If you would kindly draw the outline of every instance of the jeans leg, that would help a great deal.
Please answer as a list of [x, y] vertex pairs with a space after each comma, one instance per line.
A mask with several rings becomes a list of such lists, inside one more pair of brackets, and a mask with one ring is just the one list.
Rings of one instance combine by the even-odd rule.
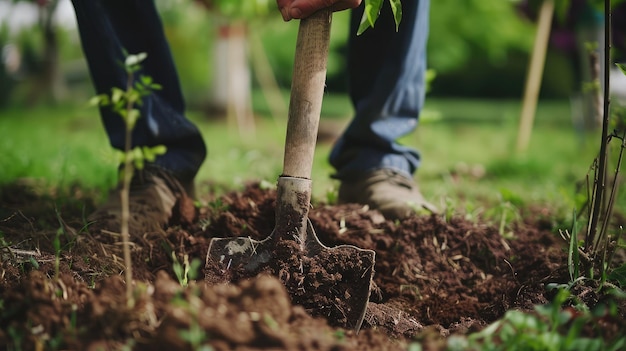
[[[154, 82], [162, 85], [162, 89], [154, 92], [143, 99], [140, 109], [141, 115], [133, 131], [132, 140], [134, 145], [148, 146], [163, 145], [167, 147], [167, 154], [157, 157], [155, 164], [170, 171], [182, 182], [192, 181], [206, 155], [206, 148], [200, 132], [184, 115], [185, 107], [176, 70], [163, 30], [160, 18], [152, 0], [72, 0], [75, 10], [83, 49], [90, 71], [93, 83], [98, 94], [109, 94], [113, 87], [126, 88], [127, 75], [120, 63], [124, 61], [124, 50], [130, 54], [147, 53], [147, 58], [142, 64], [142, 70], [135, 74], [151, 76]], [[108, 106], [100, 109], [103, 123], [111, 144], [115, 148], [123, 150], [125, 127], [121, 117], [112, 112]]]
[[370, 28], [360, 36], [355, 36], [363, 11], [363, 5], [352, 12], [348, 57], [350, 95], [356, 112], [354, 118], [334, 147], [330, 155], [330, 162], [337, 171], [333, 176], [339, 179], [354, 179], [365, 172], [381, 168], [392, 168], [411, 177], [420, 163], [420, 157], [417, 151], [397, 143], [398, 138], [411, 132], [416, 128], [420, 111], [423, 105], [425, 92], [426, 46], [428, 31], [429, 0], [402, 1], [403, 17], [398, 31], [396, 32], [392, 13], [386, 1], [375, 27]]

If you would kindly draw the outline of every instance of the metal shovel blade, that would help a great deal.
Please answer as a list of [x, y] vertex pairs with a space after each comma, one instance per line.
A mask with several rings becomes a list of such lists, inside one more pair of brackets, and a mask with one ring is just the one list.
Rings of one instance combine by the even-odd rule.
[[262, 241], [242, 237], [224, 238], [215, 238], [211, 240], [206, 260], [206, 268], [211, 269], [220, 269], [224, 275], [239, 278], [251, 277], [261, 272], [268, 271], [276, 274], [286, 286], [292, 297], [294, 303], [299, 303], [315, 314], [327, 317], [330, 322], [349, 329], [359, 330], [363, 321], [370, 295], [370, 287], [374, 272], [375, 252], [350, 245], [342, 245], [330, 248], [320, 242], [308, 217], [311, 180], [288, 177], [280, 177], [278, 183], [276, 218], [276, 226], [270, 235]]

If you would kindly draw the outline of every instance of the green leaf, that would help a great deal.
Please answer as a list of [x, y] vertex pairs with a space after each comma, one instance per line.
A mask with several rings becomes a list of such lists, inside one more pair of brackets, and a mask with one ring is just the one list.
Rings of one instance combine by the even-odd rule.
[[116, 87], [114, 87], [110, 90], [112, 91], [111, 96], [111, 101], [115, 104], [116, 104], [120, 102], [124, 94], [124, 91]]
[[133, 130], [137, 120], [139, 119], [140, 115], [140, 111], [136, 109], [131, 109], [126, 112], [128, 112], [125, 117], [126, 124], [128, 129]]
[[[140, 93], [142, 93], [142, 95], [146, 95], [150, 93], [150, 90], [161, 90], [162, 86], [158, 83], [154, 83], [152, 77], [143, 75], [140, 76], [140, 80], [141, 81], [136, 84], [136, 88], [139, 89], [139, 85], [141, 88]], [[143, 93], [141, 92], [145, 92], [145, 94]]]
[[114, 112], [119, 115], [123, 118], [125, 118], [126, 114], [126, 104], [124, 100], [125, 99], [121, 99], [116, 102], [113, 103], [112, 107], [111, 107]]
[[182, 286], [183, 284], [183, 268], [182, 266], [175, 257], [175, 253], [173, 251], [172, 253], [172, 257], [173, 256], [175, 261], [174, 262], [172, 265], [172, 268], [174, 272], [177, 279]]
[[142, 102], [141, 97], [150, 95], [151, 94], [151, 90], [147, 87], [138, 82], [137, 82], [134, 87], [134, 88], [129, 91], [129, 94], [133, 93], [133, 100], [130, 102], [133, 104], [141, 105]]
[[619, 63], [615, 63], [616, 66], [621, 70], [624, 75], [626, 75], [626, 64]]
[[607, 289], [607, 295], [610, 295], [618, 299], [626, 299], [626, 291], [616, 287], [612, 287], [614, 288]]
[[370, 24], [368, 20], [367, 21], [367, 17], [364, 13], [361, 19], [361, 21], [359, 27], [357, 31], [357, 35], [360, 35], [366, 30], [370, 27]]
[[152, 147], [152, 152], [156, 154], [157, 155], [164, 155], [167, 151], [167, 147], [164, 145], [158, 145]]
[[62, 232], [62, 228], [59, 228], [54, 238], [53, 239], [53, 247], [55, 252], [55, 256], [59, 254], [61, 250], [60, 235]]
[[189, 279], [194, 280], [199, 276], [200, 269], [202, 265], [202, 261], [198, 258], [194, 258], [191, 262], [188, 273]]
[[501, 197], [504, 202], [508, 202], [516, 206], [522, 206], [523, 204], [523, 200], [521, 196], [515, 192], [509, 189], [505, 188], [501, 188], [499, 189]]
[[357, 34], [358, 35], [362, 34], [367, 28], [371, 27], [373, 28], [375, 23], [378, 18], [383, 4], [383, 0], [365, 0], [365, 7], [363, 15], [361, 19], [361, 22], [358, 29]]
[[132, 105], [136, 104], [140, 99], [141, 97], [141, 95], [147, 95], [150, 93], [149, 92], [145, 94], [141, 94], [141, 92], [134, 89], [130, 89], [126, 94], [127, 94], [127, 102], [131, 104]]
[[[39, 269], [40, 266], [38, 262], [33, 256], [29, 256], [28, 259], [29, 263], [36, 269]], [[0, 305], [0, 311], [2, 308], [1, 307]]]
[[149, 86], [152, 82], [152, 78], [151, 76], [141, 75], [140, 78], [141, 83], [145, 86]]
[[135, 147], [131, 152], [131, 156], [133, 163], [134, 167], [138, 170], [142, 170], [144, 167], [144, 160], [143, 153], [140, 147]]
[[[117, 162], [117, 164], [123, 164], [125, 161], [125, 154], [124, 152], [120, 150], [114, 149], [114, 156]], [[120, 179], [122, 179], [121, 174], [120, 175]]]
[[619, 286], [623, 288], [626, 287], [626, 264], [622, 264], [621, 266], [617, 267], [610, 272], [608, 276], [609, 280], [617, 282]]
[[88, 104], [93, 107], [98, 106], [104, 106], [108, 105], [109, 101], [108, 97], [106, 94], [103, 94], [92, 97], [89, 101]]
[[154, 162], [156, 158], [156, 156], [165, 154], [167, 150], [167, 148], [163, 145], [159, 145], [151, 147], [146, 146], [142, 147], [143, 156], [146, 161], [150, 162]]
[[143, 158], [147, 161], [149, 162], [153, 162], [155, 158], [155, 156], [151, 151], [149, 147], [145, 146], [144, 145], [141, 149], [143, 154]]
[[143, 52], [144, 53], [140, 53], [133, 55], [128, 55], [126, 58], [124, 63], [125, 67], [129, 68], [133, 68], [137, 65], [139, 64], [147, 58], [147, 53]]
[[93, 96], [88, 102], [89, 106], [98, 106], [100, 105], [101, 97], [99, 96]]
[[396, 31], [398, 31], [400, 22], [401, 22], [402, 16], [402, 7], [401, 0], [389, 0], [394, 16], [394, 20], [396, 25]]
[[155, 156], [164, 155], [167, 151], [167, 147], [164, 145], [157, 145], [155, 146], [149, 147], [150, 153], [151, 153]]
[[383, 0], [366, 0], [365, 10], [364, 13], [367, 17], [370, 24], [373, 27], [376, 21], [379, 16], [383, 3]]

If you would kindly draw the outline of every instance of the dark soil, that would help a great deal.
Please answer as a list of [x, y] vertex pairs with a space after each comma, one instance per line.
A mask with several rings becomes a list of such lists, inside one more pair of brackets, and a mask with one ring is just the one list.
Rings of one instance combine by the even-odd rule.
[[[121, 245], [107, 233], [91, 233], [83, 218], [95, 207], [78, 186], [61, 202], [53, 195], [43, 195], [29, 186], [16, 184], [0, 189], [0, 344], [9, 349], [38, 350], [50, 349], [99, 350], [130, 348], [138, 350], [174, 350], [199, 349], [199, 345], [209, 345], [215, 350], [404, 350], [411, 342], [420, 341], [425, 350], [443, 350], [446, 337], [455, 334], [463, 335], [480, 330], [512, 309], [531, 311], [534, 305], [548, 303], [552, 297], [545, 285], [568, 282], [566, 244], [557, 233], [549, 208], [526, 209], [523, 221], [512, 225], [513, 235], [504, 237], [496, 226], [443, 215], [418, 215], [401, 222], [386, 221], [379, 213], [357, 205], [317, 205], [308, 213], [314, 230], [321, 242], [330, 247], [346, 244], [375, 251], [373, 283], [362, 328], [357, 335], [349, 326], [351, 298], [364, 292], [363, 277], [348, 275], [369, 264], [356, 251], [329, 251], [327, 255], [303, 256], [293, 241], [278, 241], [279, 254], [264, 266], [246, 274], [205, 261], [210, 240], [214, 237], [240, 236], [261, 241], [273, 231], [276, 192], [251, 185], [243, 191], [231, 193], [198, 209], [197, 217], [189, 224], [188, 218], [177, 218], [165, 229], [133, 236], [134, 307], [126, 302]], [[199, 260], [197, 277], [184, 288], [174, 273], [175, 262], [181, 263]], [[622, 302], [617, 320], [613, 320], [600, 332], [608, 338], [626, 333], [626, 318]], [[590, 304], [597, 303], [602, 297], [587, 289], [584, 293]]]

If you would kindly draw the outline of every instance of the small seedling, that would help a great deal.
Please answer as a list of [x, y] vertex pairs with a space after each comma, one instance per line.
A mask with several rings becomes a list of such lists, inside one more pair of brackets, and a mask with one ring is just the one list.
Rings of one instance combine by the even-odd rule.
[[206, 340], [206, 333], [202, 328], [196, 320], [190, 324], [189, 329], [183, 330], [179, 330], [179, 335], [181, 339], [187, 342], [191, 345], [193, 350], [206, 351], [212, 351], [213, 349], [212, 347], [207, 345], [203, 345]]
[[[610, 231], [609, 224], [612, 218], [613, 210], [619, 184], [619, 173], [624, 151], [626, 147], [626, 128], [621, 131], [617, 129], [609, 132], [611, 114], [609, 94], [605, 93], [603, 101], [602, 129], [599, 155], [593, 163], [593, 183], [588, 193], [588, 208], [587, 219], [588, 223], [584, 243], [584, 253], [589, 259], [585, 261], [585, 273], [590, 277], [599, 272], [601, 287], [605, 284], [607, 278], [610, 274], [611, 265], [615, 251], [618, 247], [619, 237]], [[616, 165], [613, 174], [609, 174], [609, 145], [612, 140], [621, 140], [616, 158]], [[604, 0], [605, 34], [609, 38], [611, 22], [611, 0]], [[604, 63], [607, 69], [610, 65], [610, 47], [608, 39], [604, 46]], [[609, 81], [608, 68], [605, 72], [603, 91], [609, 92]], [[624, 71], [623, 65], [617, 66]]]
[[200, 289], [194, 289], [191, 296], [187, 298], [180, 294], [177, 294], [172, 301], [172, 304], [185, 310], [189, 315], [189, 325], [188, 329], [182, 329], [178, 330], [179, 337], [190, 345], [192, 350], [205, 351], [213, 351], [212, 347], [205, 344], [208, 340], [209, 336], [201, 326], [198, 320], [198, 316], [200, 312], [195, 304], [192, 303], [193, 299], [197, 299], [200, 293]]
[[592, 338], [583, 336], [583, 328], [591, 324], [599, 328], [601, 319], [616, 312], [609, 308], [601, 307], [592, 311], [582, 304], [576, 302], [568, 290], [560, 288], [550, 304], [536, 306], [534, 312], [530, 313], [514, 310], [507, 311], [503, 318], [495, 322], [478, 332], [471, 334], [466, 338], [460, 337], [448, 340], [448, 350], [576, 350], [616, 350], [621, 349], [626, 341], [626, 337], [622, 336], [611, 340], [604, 340], [600, 337]]
[[195, 280], [198, 276], [199, 270], [202, 264], [202, 262], [197, 258], [193, 259], [190, 263], [188, 254], [183, 255], [183, 261], [182, 263], [178, 260], [174, 251], [172, 251], [171, 254], [173, 262], [173, 270], [181, 286], [186, 287], [189, 285], [190, 280]]
[[142, 170], [146, 161], [151, 162], [155, 160], [156, 156], [164, 154], [166, 150], [165, 146], [159, 145], [152, 147], [145, 146], [132, 148], [132, 132], [140, 115], [140, 110], [134, 107], [142, 104], [142, 98], [149, 95], [155, 90], [161, 89], [160, 85], [153, 82], [151, 77], [140, 75], [136, 82], [135, 75], [141, 68], [141, 64], [147, 57], [147, 53], [141, 53], [134, 55], [127, 55], [122, 65], [127, 75], [127, 81], [125, 90], [113, 86], [110, 95], [104, 94], [98, 95], [90, 100], [91, 105], [105, 107], [109, 107], [125, 121], [125, 150], [118, 153], [119, 160], [123, 165], [120, 176], [122, 180], [122, 187], [120, 192], [121, 202], [121, 233], [125, 268], [126, 290], [127, 303], [130, 308], [135, 304], [132, 292], [132, 261], [130, 253], [129, 224], [130, 219], [129, 196], [131, 180], [135, 169]]
[[215, 211], [218, 212], [224, 212], [228, 210], [228, 204], [225, 204], [220, 197], [214, 201], [210, 203], [209, 202], [209, 207]]

